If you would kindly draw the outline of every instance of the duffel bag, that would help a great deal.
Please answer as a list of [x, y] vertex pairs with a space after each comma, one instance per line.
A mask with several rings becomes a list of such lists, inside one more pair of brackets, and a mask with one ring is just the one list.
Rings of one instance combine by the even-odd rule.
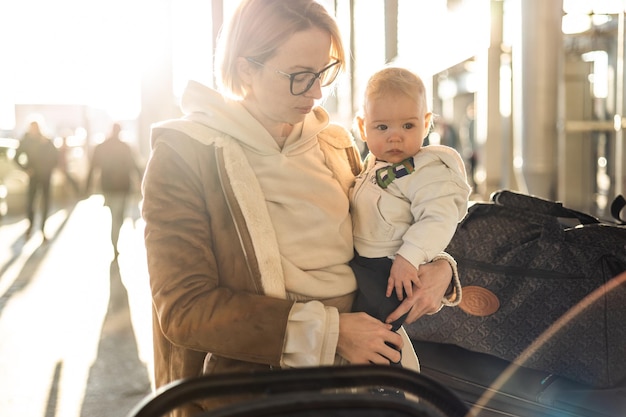
[[626, 378], [626, 284], [616, 278], [626, 267], [626, 226], [600, 221], [591, 215], [567, 208], [556, 202], [505, 190], [493, 194], [490, 202], [472, 204], [446, 250], [456, 259], [463, 288], [463, 298], [459, 308], [445, 308], [435, 315], [425, 316], [405, 327], [410, 337], [415, 340], [453, 344], [473, 351], [485, 353], [534, 369], [555, 374], [598, 387], [611, 386]]

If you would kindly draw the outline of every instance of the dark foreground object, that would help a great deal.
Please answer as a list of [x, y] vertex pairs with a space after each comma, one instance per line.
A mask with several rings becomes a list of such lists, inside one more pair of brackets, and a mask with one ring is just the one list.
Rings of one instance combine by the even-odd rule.
[[[363, 416], [414, 417], [465, 417], [468, 409], [458, 397], [442, 385], [423, 375], [401, 368], [372, 365], [366, 366], [325, 367], [292, 369], [242, 374], [208, 375], [193, 379], [175, 382], [163, 387], [145, 399], [130, 413], [128, 417], [152, 417], [163, 416], [168, 412], [187, 403], [209, 397], [249, 394], [254, 394], [253, 398], [200, 414], [205, 417], [260, 416], [295, 416], [299, 417], [320, 416], [353, 417]], [[402, 391], [404, 395], [381, 395], [374, 392], [380, 387]], [[414, 401], [411, 397], [418, 397], [418, 402]]]

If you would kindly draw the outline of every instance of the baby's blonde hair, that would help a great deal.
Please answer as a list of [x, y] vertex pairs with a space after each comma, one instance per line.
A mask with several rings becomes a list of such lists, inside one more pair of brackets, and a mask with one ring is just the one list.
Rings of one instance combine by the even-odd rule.
[[403, 94], [416, 101], [426, 113], [427, 107], [426, 88], [421, 78], [411, 71], [405, 68], [397, 67], [386, 67], [372, 75], [368, 81], [365, 91], [364, 104], [365, 108], [369, 100], [389, 94]]

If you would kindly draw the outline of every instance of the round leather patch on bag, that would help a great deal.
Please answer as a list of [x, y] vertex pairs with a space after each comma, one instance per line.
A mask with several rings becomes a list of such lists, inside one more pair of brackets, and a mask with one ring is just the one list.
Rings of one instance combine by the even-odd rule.
[[470, 315], [483, 317], [493, 314], [499, 310], [500, 303], [496, 295], [486, 288], [475, 286], [462, 287], [462, 299], [459, 306], [463, 311]]

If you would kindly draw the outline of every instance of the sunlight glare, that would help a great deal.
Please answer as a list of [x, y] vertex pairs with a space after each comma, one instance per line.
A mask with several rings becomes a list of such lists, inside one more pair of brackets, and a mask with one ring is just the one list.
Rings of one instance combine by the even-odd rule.
[[0, 43], [0, 55], [6, 64], [0, 67], [0, 90], [4, 92], [0, 98], [0, 123], [6, 125], [10, 115], [6, 116], [13, 104], [84, 104], [108, 111], [113, 118], [135, 118], [139, 111], [141, 70], [139, 49], [143, 23], [149, 18], [149, 2], [145, 0], [130, 2], [115, 0], [104, 2], [73, 0], [22, 0], [0, 3], [0, 13], [3, 17], [3, 23], [0, 27], [0, 38], [12, 41]]

